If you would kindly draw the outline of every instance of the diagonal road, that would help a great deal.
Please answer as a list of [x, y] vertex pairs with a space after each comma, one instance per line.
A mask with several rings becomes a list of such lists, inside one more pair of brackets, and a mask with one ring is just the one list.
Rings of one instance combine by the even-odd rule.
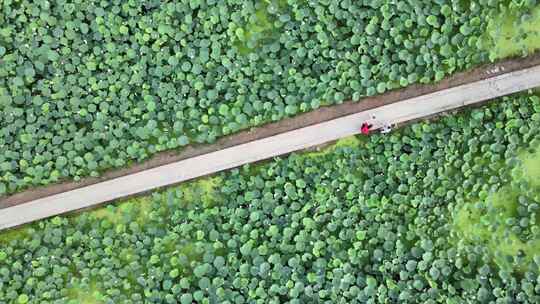
[[72, 211], [93, 206], [128, 196], [203, 176], [228, 169], [329, 142], [358, 133], [361, 123], [375, 118], [372, 122], [375, 128], [380, 128], [384, 122], [391, 123], [400, 123], [475, 104], [491, 99], [540, 86], [540, 65], [530, 68], [500, 75], [480, 81], [454, 87], [429, 94], [405, 100], [298, 129], [183, 160], [177, 162], [76, 189], [42, 198], [22, 204], [0, 210], [0, 229], [13, 227], [37, 220]]

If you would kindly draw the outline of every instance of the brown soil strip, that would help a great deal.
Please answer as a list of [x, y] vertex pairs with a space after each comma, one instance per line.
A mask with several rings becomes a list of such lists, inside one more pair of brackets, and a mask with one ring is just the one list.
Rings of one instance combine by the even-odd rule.
[[457, 73], [435, 84], [423, 85], [412, 85], [405, 88], [388, 92], [384, 94], [365, 98], [358, 102], [346, 102], [342, 104], [325, 107], [305, 113], [273, 123], [268, 124], [221, 138], [211, 145], [191, 145], [179, 151], [173, 150], [159, 153], [147, 160], [121, 169], [112, 169], [105, 172], [99, 178], [87, 177], [77, 182], [69, 181], [34, 188], [10, 195], [0, 199], [0, 209], [24, 203], [48, 196], [56, 194], [138, 172], [233, 146], [326, 121], [407, 99], [465, 84], [482, 80], [503, 74], [540, 65], [540, 51], [530, 56], [506, 60], [492, 64], [486, 64], [465, 72]]

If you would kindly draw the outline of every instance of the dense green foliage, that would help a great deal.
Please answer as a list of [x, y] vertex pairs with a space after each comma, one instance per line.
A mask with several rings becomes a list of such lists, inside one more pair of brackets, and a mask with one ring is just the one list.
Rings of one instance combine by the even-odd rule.
[[536, 4], [536, 0], [514, 1], [483, 0], [479, 1], [374, 1], [328, 0], [314, 1], [182, 0], [163, 3], [154, 0], [106, 1], [59, 0], [54, 1], [2, 0], [0, 4], [0, 157], [0, 194], [13, 192], [32, 185], [47, 184], [66, 177], [78, 179], [83, 176], [96, 175], [103, 169], [123, 166], [163, 150], [177, 148], [193, 142], [212, 142], [219, 136], [329, 104], [379, 93], [413, 83], [438, 80], [450, 73], [487, 60], [491, 37], [485, 33], [490, 19], [500, 11], [526, 12]]
[[456, 303], [540, 303], [540, 230], [538, 226], [540, 203], [540, 153], [532, 148], [540, 147], [540, 97], [522, 94], [463, 115], [446, 117], [435, 123], [419, 123], [392, 134], [347, 140], [323, 152], [293, 155], [254, 167], [245, 166], [208, 179], [154, 193], [150, 196], [71, 217], [58, 217], [0, 235], [0, 303], [159, 303]]

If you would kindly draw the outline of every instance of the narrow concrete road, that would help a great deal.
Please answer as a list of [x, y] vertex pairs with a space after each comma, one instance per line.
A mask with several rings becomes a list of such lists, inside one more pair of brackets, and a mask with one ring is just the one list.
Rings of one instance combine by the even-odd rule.
[[148, 170], [47, 197], [19, 205], [0, 210], [0, 229], [12, 227], [37, 220], [114, 200], [131, 195], [184, 181], [228, 169], [329, 142], [358, 133], [361, 123], [375, 117], [374, 128], [380, 128], [384, 122], [393, 123], [400, 123], [473, 104], [517, 92], [540, 86], [540, 65], [532, 68], [505, 74], [477, 82], [455, 87], [362, 112], [243, 144]]

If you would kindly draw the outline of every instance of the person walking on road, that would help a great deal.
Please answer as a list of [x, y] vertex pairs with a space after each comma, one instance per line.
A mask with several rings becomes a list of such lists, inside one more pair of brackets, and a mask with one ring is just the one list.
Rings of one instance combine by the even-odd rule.
[[[373, 126], [374, 125], [368, 122], [363, 122], [360, 129], [362, 135], [369, 135], [371, 130]], [[392, 128], [395, 126], [392, 124], [384, 122], [380, 130], [381, 134], [386, 134], [392, 131]]]
[[366, 122], [364, 122], [363, 124], [362, 122], [361, 128], [360, 130], [363, 135], [369, 135], [369, 133], [373, 125]]

